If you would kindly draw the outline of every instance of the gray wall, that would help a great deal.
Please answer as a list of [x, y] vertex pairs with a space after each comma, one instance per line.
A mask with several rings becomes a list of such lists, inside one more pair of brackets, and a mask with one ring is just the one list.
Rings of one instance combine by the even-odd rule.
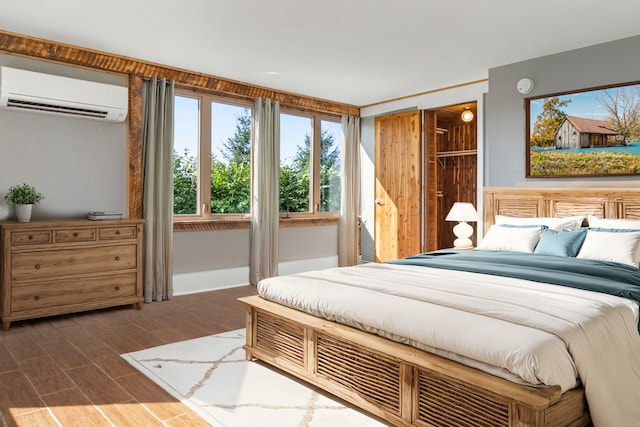
[[[26, 182], [32, 185], [45, 196], [45, 200], [33, 210], [33, 218], [86, 217], [87, 212], [93, 210], [107, 210], [124, 212], [126, 205], [126, 123], [111, 123], [79, 118], [71, 118], [22, 112], [15, 112], [0, 109], [0, 193], [3, 197], [10, 186]], [[127, 85], [124, 77], [99, 73], [6, 55], [0, 55], [0, 65], [119, 85]], [[13, 210], [6, 205], [4, 199], [0, 199], [0, 220], [15, 218]]]
[[[178, 275], [189, 273], [220, 269], [244, 268], [248, 266], [250, 238], [250, 234], [248, 229], [232, 230], [185, 232], [174, 233], [174, 273]], [[306, 227], [291, 227], [281, 228], [279, 234], [279, 261], [283, 263], [300, 261], [321, 258], [331, 258], [337, 256], [337, 225], [330, 226]], [[245, 282], [248, 282], [248, 271]], [[313, 269], [313, 264], [308, 266]]]
[[[525, 158], [526, 160], [524, 98], [577, 90], [613, 84], [640, 81], [640, 35], [629, 38], [494, 68], [489, 70], [489, 91], [486, 97], [485, 126], [485, 186], [513, 186], [517, 185], [540, 186], [560, 186], [593, 185], [604, 182], [615, 186], [617, 181], [633, 181], [637, 183], [637, 179], [628, 177], [559, 179], [535, 178], [525, 179]], [[530, 94], [522, 95], [516, 91], [516, 82], [523, 77], [530, 77], [534, 82], [534, 89]]]
[[[174, 285], [176, 294], [193, 293], [247, 284], [249, 280], [249, 248], [250, 236], [248, 228], [241, 230], [230, 230], [174, 233]], [[337, 266], [337, 225], [311, 227], [293, 227], [281, 228], [279, 234], [279, 275], [290, 274], [303, 271], [323, 269]]]
[[[126, 173], [127, 123], [106, 123], [87, 119], [8, 111], [0, 109], [0, 220], [15, 219], [14, 211], [1, 198], [11, 185], [28, 182], [45, 195], [45, 200], [34, 209], [33, 218], [84, 218], [90, 210], [104, 210], [126, 212]], [[174, 234], [174, 278], [175, 294], [196, 292], [248, 283], [249, 247], [249, 230], [223, 230], [225, 231], [179, 232]], [[285, 274], [300, 271], [337, 265], [337, 226], [284, 228], [280, 230], [280, 271]], [[124, 77], [14, 56], [0, 54], [0, 65], [125, 86], [127, 81]]]

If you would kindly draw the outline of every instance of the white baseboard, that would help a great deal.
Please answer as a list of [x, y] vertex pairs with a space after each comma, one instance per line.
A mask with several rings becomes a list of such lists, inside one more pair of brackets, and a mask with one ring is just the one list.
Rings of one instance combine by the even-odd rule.
[[[249, 269], [248, 267], [241, 267], [176, 274], [174, 274], [173, 278], [174, 296], [183, 295], [248, 285]], [[278, 267], [280, 275], [292, 274], [305, 271], [324, 269], [338, 266], [338, 256], [327, 257], [290, 261], [280, 262]]]

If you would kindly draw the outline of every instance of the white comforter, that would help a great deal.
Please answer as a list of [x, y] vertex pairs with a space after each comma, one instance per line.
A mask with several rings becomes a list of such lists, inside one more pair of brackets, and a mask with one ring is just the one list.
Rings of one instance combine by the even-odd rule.
[[635, 302], [618, 297], [554, 285], [542, 284], [525, 280], [415, 266], [370, 263], [352, 267], [323, 270], [265, 279], [258, 284], [258, 291], [265, 298], [314, 315], [346, 324], [453, 359], [514, 381], [537, 385], [559, 385], [563, 391], [573, 388], [581, 381], [584, 386], [593, 422], [596, 427], [640, 426], [640, 336], [638, 332], [638, 306]]

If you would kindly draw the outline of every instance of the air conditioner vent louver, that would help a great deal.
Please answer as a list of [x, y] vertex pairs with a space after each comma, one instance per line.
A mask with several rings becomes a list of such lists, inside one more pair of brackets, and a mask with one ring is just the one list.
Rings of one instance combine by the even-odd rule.
[[41, 103], [9, 99], [6, 106], [28, 110], [32, 110], [44, 112], [53, 112], [62, 113], [86, 117], [101, 118], [107, 117], [108, 111], [98, 111], [79, 108], [59, 106], [52, 105]]
[[46, 74], [0, 66], [0, 108], [15, 111], [50, 114], [71, 117], [79, 117], [112, 122], [123, 122], [126, 118], [128, 111], [128, 91], [127, 87]]

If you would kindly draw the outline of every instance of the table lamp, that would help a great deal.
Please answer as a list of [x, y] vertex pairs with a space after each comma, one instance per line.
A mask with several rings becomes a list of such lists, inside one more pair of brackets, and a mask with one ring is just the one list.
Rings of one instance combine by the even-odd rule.
[[457, 249], [473, 249], [473, 243], [470, 238], [473, 233], [473, 227], [467, 223], [470, 222], [478, 222], [478, 214], [472, 203], [462, 202], [455, 202], [445, 219], [445, 221], [458, 221], [458, 224], [453, 227], [453, 234], [457, 237], [454, 242], [454, 247]]

